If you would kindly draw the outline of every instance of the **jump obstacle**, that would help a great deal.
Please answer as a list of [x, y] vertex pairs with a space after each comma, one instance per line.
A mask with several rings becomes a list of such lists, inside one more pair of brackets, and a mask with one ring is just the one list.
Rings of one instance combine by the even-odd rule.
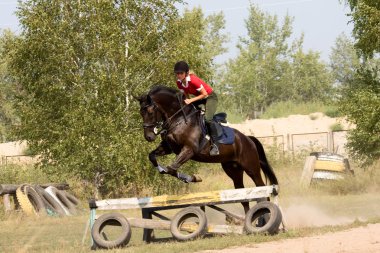
[[[128, 244], [132, 233], [131, 227], [144, 228], [143, 241], [148, 243], [155, 239], [153, 233], [154, 229], [169, 230], [175, 239], [182, 241], [189, 240], [202, 236], [206, 234], [249, 233], [249, 234], [266, 233], [273, 234], [278, 232], [281, 222], [284, 230], [285, 226], [282, 217], [281, 209], [278, 204], [278, 185], [268, 186], [205, 192], [180, 195], [165, 195], [152, 197], [93, 200], [89, 200], [90, 214], [90, 218], [83, 239], [83, 243], [86, 236], [88, 227], [91, 227], [91, 245], [92, 249], [99, 248], [105, 248], [109, 249], [124, 246]], [[235, 221], [239, 221], [245, 225], [219, 225], [207, 224], [206, 207], [213, 209], [223, 214], [228, 218]], [[245, 216], [233, 213], [222, 208], [217, 205], [245, 202], [251, 202], [256, 200], [257, 204], [252, 207]], [[142, 218], [127, 218], [119, 213], [107, 213], [102, 215], [97, 218], [96, 212], [102, 210], [131, 210], [134, 209], [140, 209]], [[105, 226], [119, 226], [123, 229], [121, 233], [115, 240], [109, 240], [104, 232]], [[181, 209], [174, 217], [169, 218], [157, 212], [172, 209]], [[269, 198], [273, 199], [273, 203], [266, 200]], [[153, 216], [159, 219], [153, 220]]]

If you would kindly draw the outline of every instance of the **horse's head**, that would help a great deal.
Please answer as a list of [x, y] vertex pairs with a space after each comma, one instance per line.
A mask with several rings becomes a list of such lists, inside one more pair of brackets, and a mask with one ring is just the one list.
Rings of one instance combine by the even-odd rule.
[[160, 85], [157, 85], [152, 87], [148, 93], [137, 98], [136, 98], [140, 103], [140, 113], [143, 119], [144, 135], [147, 141], [154, 141], [157, 135], [163, 129], [159, 130], [162, 127], [168, 126], [172, 121], [174, 116], [181, 115], [182, 109], [181, 105], [183, 100], [183, 95], [178, 96], [179, 93], [174, 89], [172, 88]]
[[143, 120], [144, 136], [147, 141], [151, 142], [155, 140], [157, 133], [156, 131], [162, 122], [162, 115], [160, 111], [155, 103], [149, 95], [143, 95], [137, 98], [140, 104], [140, 115], [142, 116]]

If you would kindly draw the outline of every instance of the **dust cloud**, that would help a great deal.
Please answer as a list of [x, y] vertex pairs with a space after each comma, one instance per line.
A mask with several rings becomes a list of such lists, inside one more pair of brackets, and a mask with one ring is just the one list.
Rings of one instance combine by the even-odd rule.
[[353, 218], [341, 216], [333, 216], [324, 211], [322, 208], [309, 204], [300, 204], [298, 205], [290, 205], [289, 207], [283, 208], [283, 218], [288, 228], [314, 227], [320, 227], [330, 225], [332, 226], [350, 224], [356, 220]]

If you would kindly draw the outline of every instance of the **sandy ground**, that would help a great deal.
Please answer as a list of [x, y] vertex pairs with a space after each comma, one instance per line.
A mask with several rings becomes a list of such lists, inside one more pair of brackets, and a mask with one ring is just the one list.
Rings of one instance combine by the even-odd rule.
[[339, 125], [341, 130], [348, 130], [354, 127], [342, 118], [331, 118], [319, 112], [308, 115], [291, 115], [285, 118], [247, 120], [239, 124], [229, 124], [229, 126], [238, 130], [247, 135], [255, 135], [265, 145], [273, 146], [275, 144], [277, 145], [285, 151], [289, 151], [296, 152], [304, 150], [310, 150], [311, 146], [315, 150], [335, 152], [344, 155], [348, 154], [345, 148], [347, 131], [341, 131], [332, 133], [332, 127]]
[[331, 131], [331, 126], [338, 123], [346, 130], [347, 130], [353, 127], [350, 124], [342, 118], [331, 118], [319, 112], [308, 115], [291, 115], [285, 118], [265, 119], [246, 120], [246, 121], [240, 124], [228, 124], [232, 127], [237, 129], [246, 134], [258, 136], [284, 135], [285, 134], [296, 134], [314, 132], [318, 132]]
[[376, 253], [380, 252], [380, 224], [369, 224], [368, 226], [355, 228], [349, 230], [308, 237], [299, 238], [249, 245], [242, 247], [237, 247], [221, 250], [212, 250], [202, 251], [202, 253], [252, 253], [250, 252], [259, 253], [285, 253], [289, 252], [294, 253], [342, 253], [355, 253], [359, 252], [368, 253]]

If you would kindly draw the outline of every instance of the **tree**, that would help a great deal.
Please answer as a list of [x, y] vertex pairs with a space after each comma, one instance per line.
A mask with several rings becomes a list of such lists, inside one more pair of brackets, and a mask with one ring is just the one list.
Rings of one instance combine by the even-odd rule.
[[[29, 0], [21, 3], [17, 12], [22, 29], [21, 36], [13, 43], [7, 46], [12, 74], [21, 86], [18, 103], [21, 124], [16, 130], [17, 136], [21, 139], [27, 140], [31, 149], [42, 156], [42, 165], [53, 173], [61, 175], [74, 175], [86, 181], [95, 182], [101, 193], [116, 196], [121, 192], [129, 190], [137, 194], [144, 188], [152, 189], [159, 193], [170, 187], [174, 189], [180, 184], [176, 181], [160, 176], [151, 166], [146, 155], [157, 144], [147, 145], [142, 133], [141, 120], [136, 103], [132, 103], [132, 96], [145, 92], [155, 83], [174, 83], [172, 71], [173, 62], [183, 53], [182, 49], [188, 50], [188, 55], [197, 55], [203, 42], [202, 35], [193, 47], [192, 40], [183, 41], [176, 24], [186, 21], [186, 16], [180, 17], [174, 5], [180, 1], [161, 1], [157, 0], [145, 1], [100, 1], [94, 0], [69, 2], [61, 0]], [[199, 60], [198, 71], [206, 73], [212, 59]], [[196, 24], [188, 24], [190, 30], [200, 34], [204, 34]]]
[[376, 64], [371, 65], [367, 64], [360, 67], [355, 74], [353, 79], [349, 81], [347, 86], [343, 88], [342, 97], [340, 101], [340, 109], [347, 117], [349, 121], [356, 125], [356, 128], [350, 131], [348, 138], [348, 147], [353, 157], [363, 162], [364, 166], [369, 165], [380, 158], [380, 85], [380, 61]]
[[225, 52], [224, 43], [228, 42], [228, 37], [221, 32], [225, 27], [225, 22], [223, 13], [215, 14], [205, 17], [200, 7], [189, 10], [185, 10], [184, 15], [170, 26], [171, 36], [168, 41], [172, 41], [172, 53], [169, 66], [174, 66], [175, 62], [179, 60], [184, 60], [188, 62], [192, 70], [204, 80], [208, 82], [212, 83], [215, 78], [216, 69], [217, 67], [214, 61], [215, 57]]
[[251, 5], [249, 17], [246, 21], [246, 25], [248, 33], [247, 38], [241, 38], [238, 47], [240, 52], [237, 58], [229, 61], [223, 83], [232, 90], [227, 96], [231, 96], [233, 101], [237, 106], [240, 113], [253, 117], [256, 110], [263, 112], [268, 106], [275, 102], [290, 100], [301, 102], [318, 99], [322, 100], [325, 99], [331, 87], [331, 80], [330, 75], [324, 63], [320, 61], [319, 54], [311, 51], [307, 53], [302, 52], [303, 36], [290, 43], [289, 41], [292, 35], [292, 25], [293, 19], [288, 15], [284, 17], [282, 24], [280, 24], [277, 17], [261, 11], [258, 7]]
[[359, 49], [360, 54], [371, 57], [375, 53], [380, 51], [380, 35], [379, 31], [380, 25], [380, 2], [377, 0], [345, 0], [349, 5], [351, 9], [350, 15], [354, 24], [353, 34], [356, 40], [355, 46]]
[[290, 72], [291, 80], [290, 84], [283, 89], [281, 101], [290, 100], [296, 102], [301, 102], [320, 101], [327, 102], [333, 95], [332, 82], [332, 77], [325, 63], [321, 62], [319, 53], [311, 51], [305, 53], [300, 49], [291, 56]]
[[8, 30], [6, 30], [1, 32], [0, 39], [0, 142], [4, 142], [13, 140], [11, 135], [11, 131], [12, 125], [18, 124], [18, 119], [14, 108], [15, 98], [18, 88], [15, 81], [10, 74], [8, 70], [9, 58], [6, 54], [4, 48], [7, 41], [11, 41], [15, 39], [15, 35]]
[[351, 40], [344, 34], [339, 35], [335, 42], [335, 46], [332, 49], [330, 57], [330, 67], [332, 71], [336, 84], [340, 86], [344, 86], [351, 80], [352, 80], [355, 74], [356, 70], [361, 64], [360, 59], [354, 47], [354, 42]]
[[369, 165], [380, 158], [380, 92], [380, 83], [379, 79], [380, 61], [377, 56], [380, 51], [380, 37], [379, 33], [380, 23], [380, 2], [376, 0], [346, 0], [351, 9], [352, 22], [355, 24], [353, 32], [355, 39], [355, 47], [361, 59], [359, 66], [355, 66], [356, 70], [353, 76], [345, 76], [346, 85], [342, 91], [341, 98], [339, 102], [340, 110], [347, 116], [348, 120], [356, 125], [356, 128], [349, 133], [348, 146], [353, 156], [362, 161], [364, 165]]

